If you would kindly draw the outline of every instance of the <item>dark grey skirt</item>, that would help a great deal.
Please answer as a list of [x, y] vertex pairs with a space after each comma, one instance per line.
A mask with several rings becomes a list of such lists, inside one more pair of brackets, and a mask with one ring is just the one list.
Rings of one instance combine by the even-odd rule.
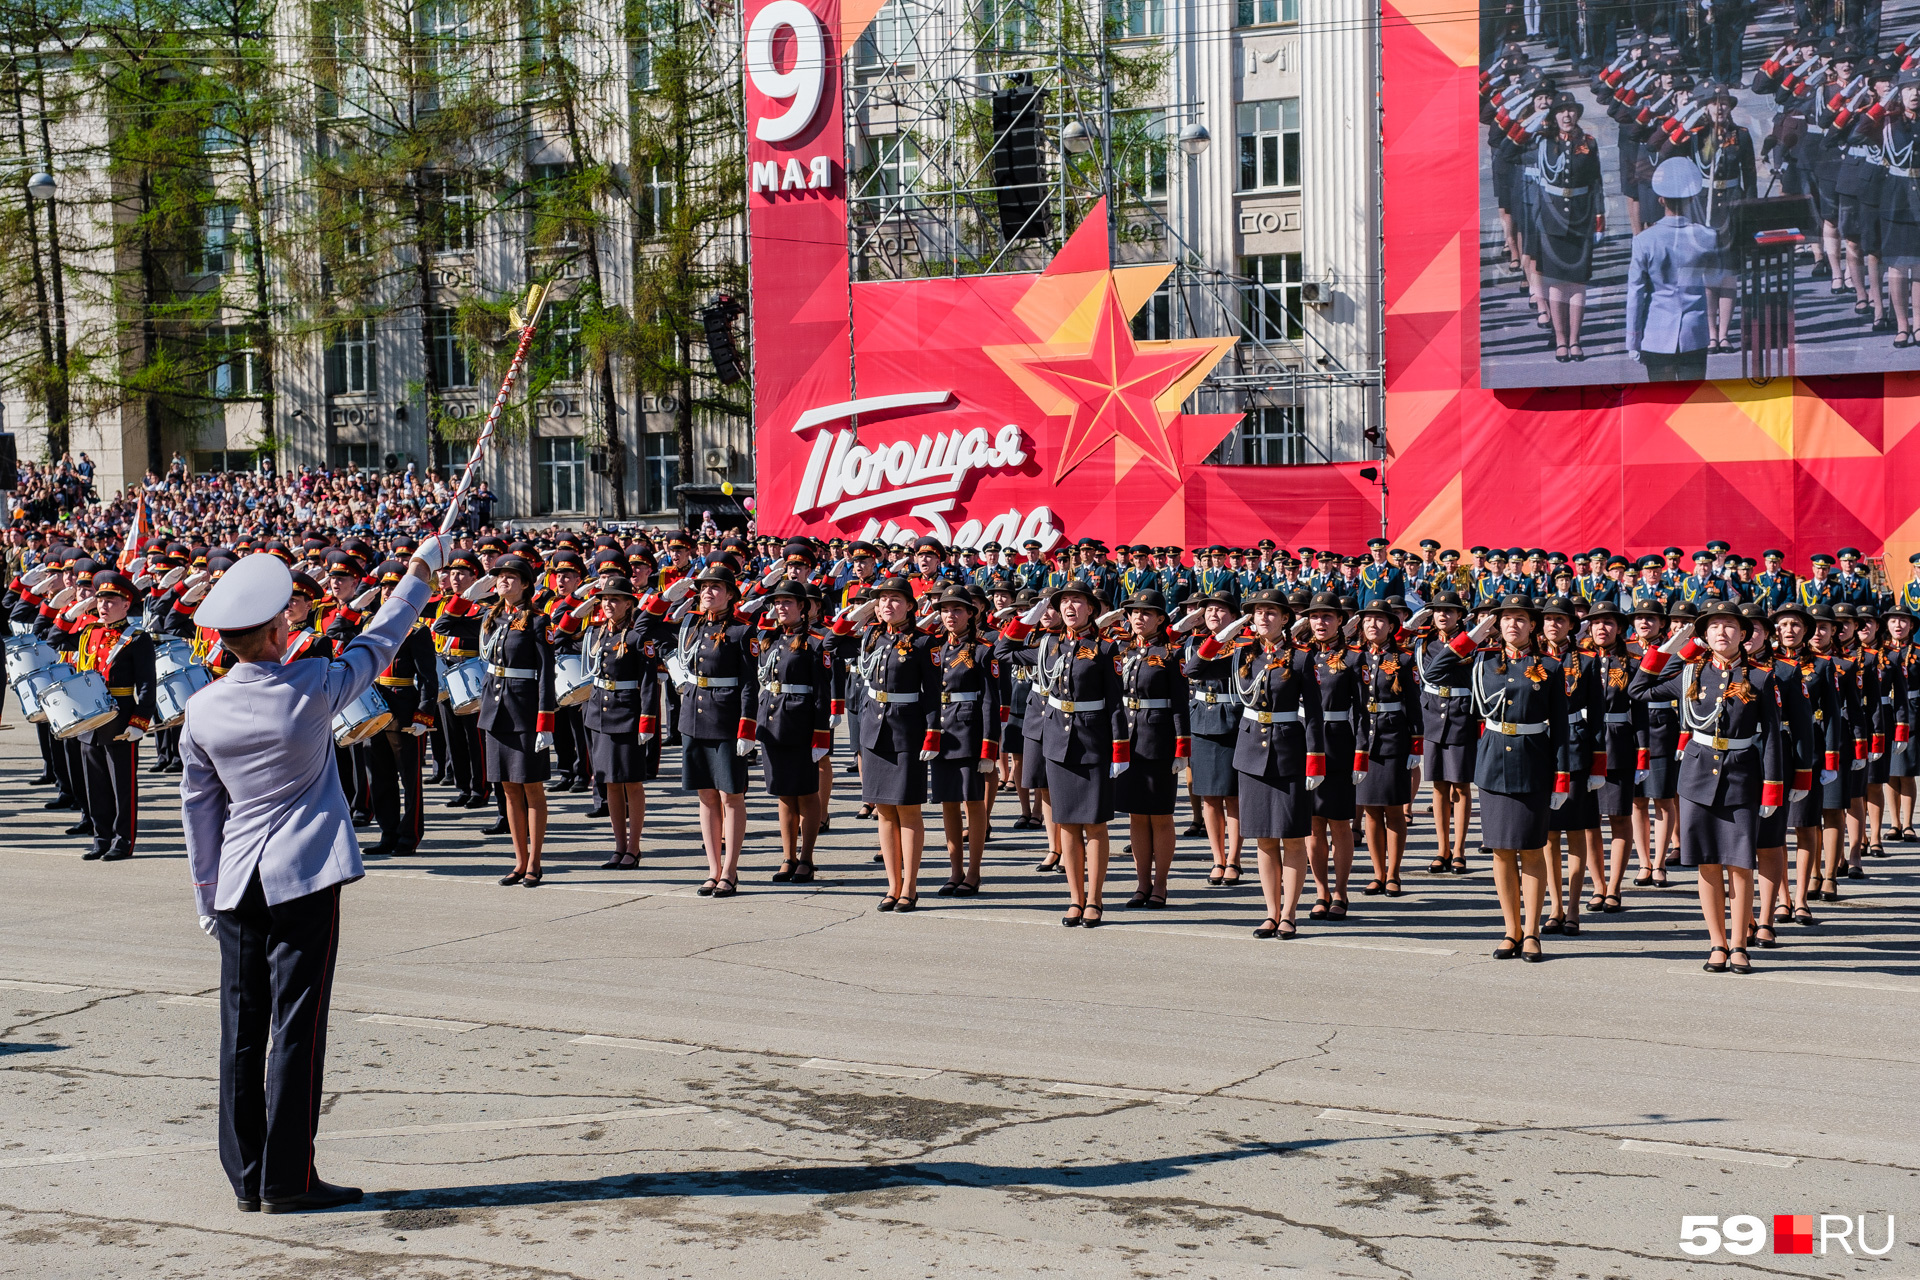
[[1786, 844], [1789, 833], [1788, 826], [1791, 806], [1784, 804], [1776, 808], [1772, 817], [1758, 817], [1755, 844], [1757, 849], [1781, 848]]
[[1001, 751], [1003, 755], [1016, 756], [1024, 755], [1025, 741], [1021, 725], [1011, 720], [1002, 725]]
[[891, 752], [874, 751], [862, 746], [859, 751], [862, 803], [896, 806], [917, 806], [925, 803], [927, 798], [927, 765], [920, 760], [917, 748]]
[[1390, 760], [1370, 758], [1369, 767], [1361, 782], [1355, 788], [1355, 802], [1357, 806], [1390, 807], [1412, 803], [1411, 769], [1405, 756]]
[[1479, 816], [1483, 844], [1490, 849], [1529, 850], [1545, 846], [1550, 808], [1550, 792], [1513, 795], [1480, 789], [1479, 794]]
[[689, 791], [711, 789], [730, 794], [744, 794], [747, 784], [747, 760], [736, 754], [734, 739], [716, 739], [685, 736], [683, 740], [681, 789]]
[[1477, 756], [1477, 740], [1470, 740], [1466, 743], [1442, 746], [1429, 740], [1425, 745], [1423, 759], [1423, 776], [1426, 781], [1466, 785], [1473, 783]]
[[1798, 802], [1783, 806], [1790, 829], [1817, 828], [1822, 825], [1823, 789], [1818, 780], [1819, 770], [1815, 769], [1813, 784], [1807, 796]]
[[1655, 749], [1650, 752], [1648, 774], [1648, 779], [1641, 787], [1641, 794], [1647, 799], [1673, 799], [1677, 794], [1679, 763], [1672, 752]]
[[1048, 789], [1047, 764], [1040, 740], [1036, 737], [1022, 754], [1018, 780], [1018, 787], [1030, 790], [1044, 790]]
[[1679, 864], [1683, 866], [1716, 865], [1752, 869], [1756, 866], [1757, 809], [1702, 805], [1681, 797], [1680, 802]]
[[1147, 760], [1135, 759], [1126, 771], [1113, 781], [1114, 806], [1117, 811], [1138, 815], [1171, 815], [1175, 811], [1178, 789], [1174, 760]]
[[1851, 768], [1851, 743], [1843, 739], [1838, 757], [1839, 767], [1833, 781], [1824, 784], [1816, 782], [1814, 790], [1823, 810], [1832, 811], [1845, 809], [1853, 793], [1849, 790], [1848, 775], [1853, 772]]
[[602, 785], [638, 783], [657, 779], [659, 770], [658, 734], [649, 743], [641, 744], [637, 739], [637, 733], [617, 734], [590, 732], [590, 761], [593, 781]]
[[1317, 793], [1306, 790], [1305, 777], [1284, 777], [1271, 767], [1264, 775], [1240, 774], [1238, 804], [1242, 837], [1249, 839], [1305, 839], [1311, 835], [1314, 812], [1312, 798]]
[[1872, 766], [1871, 761], [1856, 769], [1852, 767], [1852, 757], [1843, 755], [1843, 761], [1847, 766], [1841, 771], [1847, 802], [1864, 798], [1867, 792]]
[[537, 734], [520, 734], [506, 729], [507, 737], [499, 737], [500, 730], [490, 730], [483, 733], [486, 775], [491, 781], [521, 784], [546, 783], [551, 775], [551, 751], [535, 751], [534, 745]]
[[1556, 811], [1549, 806], [1546, 829], [1550, 832], [1563, 832], [1597, 830], [1600, 825], [1600, 816], [1597, 793], [1588, 790], [1588, 776], [1576, 773], [1570, 780], [1571, 789], [1566, 802]]
[[957, 803], [985, 800], [986, 776], [977, 771], [977, 761], [940, 758], [928, 763], [928, 800], [934, 803]]
[[1911, 743], [1890, 743], [1887, 756], [1889, 780], [1913, 777], [1920, 773], [1920, 761], [1916, 761], [1916, 754]]
[[1870, 760], [1864, 772], [1870, 784], [1884, 784], [1890, 780], [1892, 763], [1891, 742], [1887, 744], [1889, 749], [1883, 752], [1878, 760]]
[[1352, 779], [1352, 751], [1334, 752], [1327, 755], [1327, 776], [1320, 786], [1310, 793], [1313, 817], [1331, 821], [1351, 821], [1356, 814], [1355, 785]]
[[1053, 820], [1058, 824], [1099, 825], [1110, 821], [1114, 813], [1114, 791], [1108, 763], [1100, 761], [1079, 765], [1048, 761], [1046, 767], [1047, 787], [1052, 807]]
[[1634, 799], [1639, 792], [1634, 780], [1636, 769], [1630, 766], [1610, 768], [1607, 777], [1607, 784], [1598, 794], [1598, 814], [1603, 817], [1626, 817], [1632, 815]]
[[762, 742], [760, 746], [763, 780], [766, 792], [774, 797], [796, 797], [818, 793], [820, 787], [818, 767], [812, 758], [810, 746], [792, 747]]
[[1238, 734], [1214, 735], [1193, 734], [1191, 738], [1192, 794], [1202, 797], [1223, 797], [1238, 795], [1238, 774], [1232, 763]]

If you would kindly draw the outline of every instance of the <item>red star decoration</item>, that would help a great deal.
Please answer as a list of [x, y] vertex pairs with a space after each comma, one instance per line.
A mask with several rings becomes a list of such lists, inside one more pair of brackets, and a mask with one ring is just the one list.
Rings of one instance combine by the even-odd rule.
[[1175, 478], [1180, 476], [1179, 462], [1168, 433], [1167, 416], [1154, 402], [1203, 361], [1217, 358], [1217, 348], [1212, 342], [1143, 351], [1136, 346], [1115, 289], [1107, 286], [1090, 345], [1084, 354], [1023, 356], [1018, 362], [1076, 404], [1064, 435], [1054, 478], [1056, 482], [1105, 444], [1123, 437]]

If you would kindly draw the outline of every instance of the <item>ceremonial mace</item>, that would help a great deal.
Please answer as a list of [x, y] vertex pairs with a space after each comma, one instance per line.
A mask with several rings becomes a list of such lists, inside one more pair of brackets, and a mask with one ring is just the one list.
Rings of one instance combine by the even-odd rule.
[[443, 535], [449, 533], [462, 507], [462, 501], [473, 481], [478, 466], [493, 435], [516, 378], [527, 358], [547, 296], [547, 285], [536, 283], [529, 288], [524, 316], [517, 306], [511, 310], [512, 325], [522, 331], [516, 352], [505, 373], [499, 390], [472, 450], [455, 493], [450, 501], [439, 531]]

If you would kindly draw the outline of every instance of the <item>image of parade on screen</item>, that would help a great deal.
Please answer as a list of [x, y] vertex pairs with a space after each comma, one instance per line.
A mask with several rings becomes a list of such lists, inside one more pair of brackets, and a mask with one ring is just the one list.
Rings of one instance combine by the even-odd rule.
[[1660, 0], [1483, 0], [1480, 11], [1479, 252], [1482, 386], [1507, 388], [1865, 373], [1920, 367], [1920, 0]]

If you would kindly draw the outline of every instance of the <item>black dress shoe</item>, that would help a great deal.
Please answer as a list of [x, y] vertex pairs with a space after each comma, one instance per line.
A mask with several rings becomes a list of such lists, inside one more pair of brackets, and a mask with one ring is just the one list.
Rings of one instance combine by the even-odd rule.
[[321, 1210], [359, 1202], [363, 1195], [361, 1189], [330, 1184], [316, 1179], [307, 1191], [283, 1200], [263, 1199], [260, 1206], [262, 1212], [270, 1214]]
[[95, 832], [90, 819], [83, 818], [80, 822], [64, 830], [64, 834], [68, 836], [90, 836]]
[[396, 847], [383, 838], [374, 845], [364, 850], [364, 856], [388, 857], [393, 855]]
[[446, 807], [457, 808], [467, 808], [472, 797], [463, 793], [449, 798], [443, 802]]
[[589, 818], [601, 818], [609, 816], [609, 811], [608, 806], [604, 803], [599, 803], [586, 814]]
[[261, 1201], [256, 1197], [236, 1197], [236, 1209], [241, 1212], [259, 1212], [261, 1208]]
[[41, 786], [46, 785], [50, 785], [55, 782], [55, 777], [50, 773], [44, 773], [31, 780], [30, 785]]
[[114, 862], [131, 859], [133, 855], [132, 848], [116, 844], [101, 855], [100, 862]]
[[70, 810], [77, 807], [73, 799], [65, 795], [57, 795], [56, 797], [42, 804], [42, 809], [51, 811]]
[[491, 804], [491, 799], [489, 795], [482, 793], [466, 797], [463, 806], [470, 809], [485, 808]]
[[170, 774], [182, 774], [184, 766], [182, 761], [177, 759], [170, 762], [167, 767], [166, 772]]
[[101, 849], [91, 849], [83, 855], [83, 860], [98, 860], [102, 858], [106, 851]]
[[582, 777], [575, 779], [567, 789], [571, 793], [583, 793], [592, 790], [592, 784], [590, 779]]
[[509, 834], [510, 828], [506, 819], [502, 817], [483, 829], [483, 834], [490, 835], [500, 835]]
[[444, 771], [436, 771], [424, 781], [423, 786], [438, 786], [443, 784], [447, 780]]

